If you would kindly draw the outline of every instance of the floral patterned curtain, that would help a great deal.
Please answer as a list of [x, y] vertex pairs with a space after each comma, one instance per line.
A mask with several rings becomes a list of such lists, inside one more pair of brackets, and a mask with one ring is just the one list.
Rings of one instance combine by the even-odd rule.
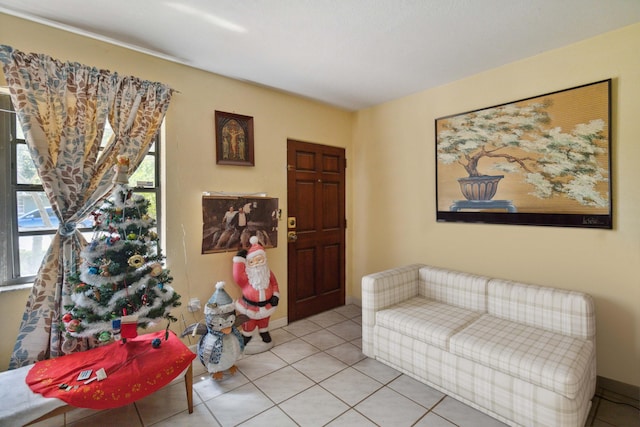
[[[88, 344], [65, 336], [60, 317], [71, 291], [67, 280], [80, 263], [79, 252], [87, 244], [80, 232], [76, 230], [76, 223], [95, 209], [100, 201], [109, 195], [113, 187], [114, 166], [118, 155], [129, 156], [132, 173], [145, 156], [164, 117], [173, 91], [166, 85], [142, 80], [72, 62], [62, 62], [42, 54], [25, 53], [0, 44], [0, 57], [13, 104], [25, 135], [26, 142], [53, 210], [60, 220], [60, 226], [43, 260], [27, 303], [9, 367], [13, 369], [36, 361], [86, 349]], [[109, 120], [116, 135], [99, 153], [105, 124]]]

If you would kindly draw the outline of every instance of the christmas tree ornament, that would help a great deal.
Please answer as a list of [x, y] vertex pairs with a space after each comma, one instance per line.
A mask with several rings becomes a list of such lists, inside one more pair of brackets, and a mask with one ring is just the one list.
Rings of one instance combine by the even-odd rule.
[[110, 265], [111, 261], [110, 259], [105, 259], [99, 268], [100, 272], [100, 275], [105, 276], [110, 276], [111, 274], [109, 270]]
[[219, 380], [223, 379], [225, 369], [232, 375], [237, 371], [235, 363], [243, 351], [244, 343], [237, 326], [246, 320], [246, 316], [236, 317], [234, 301], [224, 289], [225, 283], [221, 281], [216, 284], [216, 290], [207, 303], [204, 310], [206, 326], [201, 323], [192, 324], [184, 330], [181, 336], [200, 334], [202, 336], [197, 345], [197, 352], [199, 359], [214, 379]]
[[67, 331], [71, 332], [75, 332], [78, 328], [80, 324], [80, 321], [77, 319], [71, 319], [67, 324]]
[[129, 267], [130, 266], [135, 268], [139, 268], [144, 264], [145, 260], [141, 255], [132, 255], [128, 260]]
[[108, 331], [104, 331], [100, 333], [98, 337], [98, 341], [102, 343], [106, 343], [111, 341], [112, 335]]
[[123, 339], [132, 338], [137, 337], [137, 330], [138, 316], [134, 314], [135, 315], [126, 315], [121, 318], [121, 335]]
[[[95, 345], [123, 338], [131, 338], [137, 336], [137, 328], [145, 328], [163, 318], [169, 323], [178, 320], [169, 314], [173, 308], [180, 305], [180, 297], [169, 284], [174, 280], [163, 266], [164, 258], [156, 240], [142, 238], [151, 234], [155, 235], [156, 222], [148, 213], [150, 202], [139, 194], [135, 194], [124, 183], [115, 187], [112, 196], [96, 211], [94, 216], [103, 220], [95, 222], [93, 239], [80, 253], [81, 262], [76, 273], [69, 276], [71, 293], [62, 313], [62, 322], [67, 333], [67, 339], [78, 338], [91, 338]], [[119, 164], [121, 173], [129, 164], [123, 160]], [[136, 237], [132, 239], [125, 238], [133, 233]], [[116, 318], [120, 323], [115, 325]]]
[[150, 272], [151, 276], [156, 277], [160, 275], [162, 273], [163, 269], [161, 264], [159, 263], [155, 263], [151, 265], [151, 270]]
[[121, 338], [120, 330], [121, 324], [121, 320], [119, 319], [113, 319], [112, 322], [112, 333], [115, 340], [120, 340]]
[[[128, 175], [130, 163], [128, 157], [119, 154], [116, 158], [116, 164], [113, 168], [116, 173], [113, 179], [113, 183], [118, 184], [128, 184], [128, 179], [129, 181]], [[125, 194], [128, 192], [123, 192], [121, 194]]]
[[78, 340], [75, 338], [71, 337], [67, 337], [64, 341], [62, 345], [62, 349], [63, 353], [68, 354], [73, 352], [78, 346]]

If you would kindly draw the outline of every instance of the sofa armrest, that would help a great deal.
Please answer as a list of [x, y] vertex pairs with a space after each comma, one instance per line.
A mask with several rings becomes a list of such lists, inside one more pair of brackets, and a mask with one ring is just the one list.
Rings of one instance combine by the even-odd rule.
[[373, 330], [375, 323], [376, 312], [418, 295], [419, 283], [419, 274], [420, 268], [424, 267], [424, 264], [414, 264], [367, 275], [362, 278], [362, 350], [365, 355], [370, 357], [374, 357], [373, 350]]

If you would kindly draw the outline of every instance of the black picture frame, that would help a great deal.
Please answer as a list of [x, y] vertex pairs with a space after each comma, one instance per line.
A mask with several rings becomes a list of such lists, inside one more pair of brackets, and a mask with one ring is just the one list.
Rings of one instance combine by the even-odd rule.
[[612, 79], [600, 81], [498, 105], [435, 119], [436, 177], [436, 219], [440, 222], [453, 222], [594, 228], [612, 229], [611, 138], [611, 101]]

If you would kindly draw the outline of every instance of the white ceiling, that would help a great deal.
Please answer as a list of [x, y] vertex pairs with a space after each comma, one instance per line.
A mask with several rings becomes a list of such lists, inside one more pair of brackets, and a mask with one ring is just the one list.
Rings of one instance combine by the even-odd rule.
[[222, 75], [296, 94], [350, 110], [357, 110], [414, 93], [569, 44], [640, 21], [640, 0], [112, 0], [98, 1], [76, 0], [0, 0], [0, 12], [32, 20], [85, 35]]

